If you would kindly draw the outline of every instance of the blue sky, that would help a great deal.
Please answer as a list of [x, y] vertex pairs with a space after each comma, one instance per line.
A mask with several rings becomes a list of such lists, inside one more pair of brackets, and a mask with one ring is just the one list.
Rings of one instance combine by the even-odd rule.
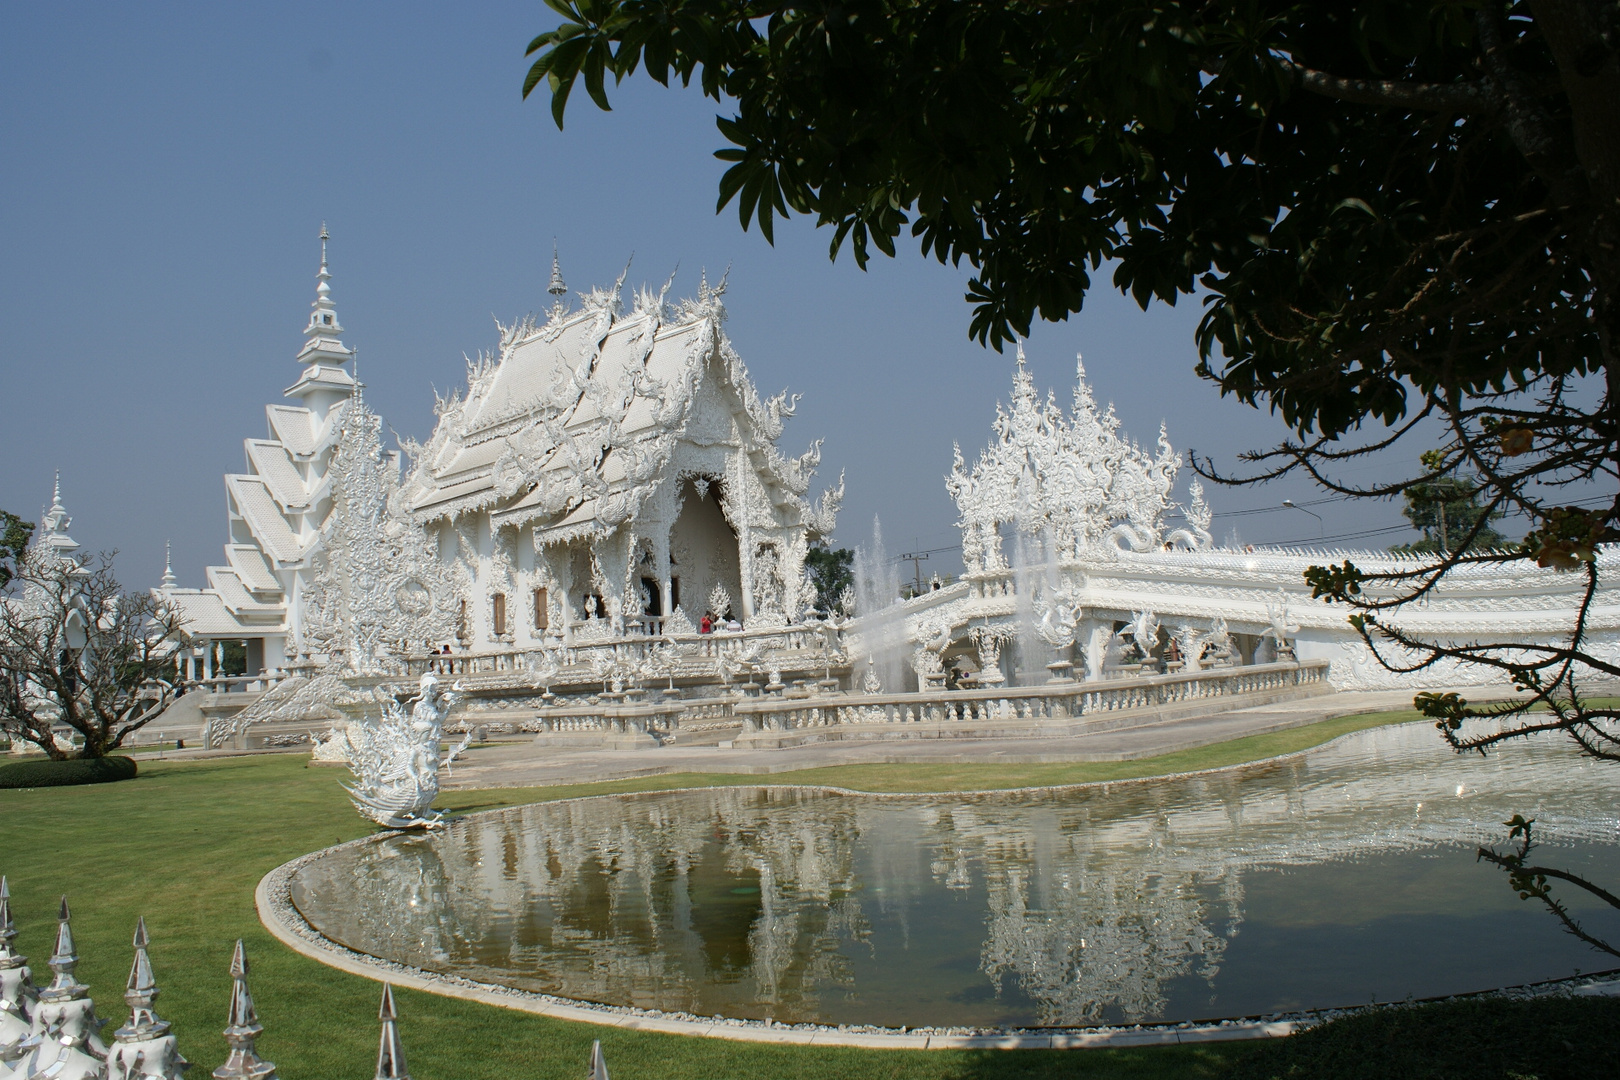
[[[313, 289], [321, 221], [329, 224], [335, 299], [374, 406], [400, 434], [427, 436], [434, 393], [464, 382], [463, 356], [495, 345], [494, 324], [542, 307], [554, 237], [571, 287], [610, 283], [634, 253], [630, 283], [660, 283], [679, 264], [674, 293], [694, 293], [699, 269], [731, 270], [728, 331], [765, 394], [790, 386], [805, 396], [781, 443], [790, 454], [823, 437], [823, 478], [849, 477], [840, 541], [858, 543], [881, 514], [889, 549], [947, 547], [958, 540], [943, 482], [955, 441], [970, 455], [987, 440], [996, 400], [1005, 400], [1012, 361], [967, 339], [966, 275], [907, 251], [862, 273], [846, 258], [828, 262], [828, 236], [801, 220], [779, 228], [775, 248], [715, 208], [715, 103], [638, 78], [618, 88], [610, 115], [579, 96], [561, 133], [542, 100], [520, 101], [526, 42], [556, 19], [542, 4], [10, 4], [0, 7], [0, 432], [0, 505], [33, 520], [59, 467], [76, 538], [89, 549], [120, 549], [120, 575], [130, 586], [155, 583], [168, 539], [182, 583], [196, 586], [226, 537], [222, 473], [242, 469], [242, 439], [264, 434], [263, 406], [289, 387]], [[1082, 351], [1099, 400], [1114, 402], [1128, 432], [1149, 443], [1165, 420], [1173, 442], [1233, 466], [1236, 452], [1276, 442], [1283, 430], [1271, 417], [1224, 400], [1192, 374], [1197, 303], [1142, 312], [1111, 290], [1098, 289], [1082, 316], [1036, 328], [1027, 349], [1038, 382], [1068, 397], [1075, 353]], [[1211, 494], [1216, 511], [1267, 510], [1217, 519], [1217, 534], [1255, 542], [1304, 541], [1401, 524], [1396, 506], [1315, 505], [1324, 523], [1277, 505], [1321, 497], [1299, 483]], [[1345, 541], [1380, 546], [1410, 538], [1398, 534]], [[928, 565], [958, 569], [949, 551]]]

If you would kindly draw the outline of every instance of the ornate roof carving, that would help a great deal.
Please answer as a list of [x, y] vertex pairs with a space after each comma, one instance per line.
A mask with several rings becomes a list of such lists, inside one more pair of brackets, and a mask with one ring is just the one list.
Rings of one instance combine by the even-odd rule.
[[1111, 405], [1100, 413], [1079, 360], [1072, 409], [1066, 414], [1050, 392], [1043, 402], [1035, 388], [1019, 345], [1010, 405], [996, 407], [995, 440], [969, 470], [958, 445], [947, 487], [957, 505], [970, 569], [997, 570], [1006, 565], [999, 548], [999, 526], [1006, 524], [1052, 548], [1048, 554], [1060, 560], [1074, 560], [1104, 547], [1145, 551], [1159, 548], [1166, 540], [1183, 547], [1207, 547], [1211, 541], [1208, 529], [1211, 514], [1196, 480], [1191, 486], [1189, 505], [1182, 513], [1188, 524], [1165, 537], [1164, 515], [1180, 506], [1170, 499], [1181, 463], [1162, 426], [1154, 454], [1122, 436]]
[[830, 524], [842, 490], [827, 494], [814, 508], [803, 498], [820, 457], [819, 443], [798, 458], [784, 458], [775, 445], [798, 397], [785, 393], [763, 400], [723, 332], [722, 290], [703, 285], [697, 298], [674, 304], [667, 299], [670, 281], [659, 290], [639, 289], [627, 314], [623, 308], [622, 276], [613, 288], [580, 294], [580, 308], [554, 307], [543, 324], [532, 317], [500, 327], [498, 352], [468, 359], [468, 388], [438, 402], [439, 423], [427, 445], [401, 444], [414, 463], [404, 489], [404, 503], [419, 523], [488, 510], [495, 525], [533, 525], [546, 543], [605, 535], [637, 516], [648, 497], [670, 474], [677, 442], [746, 448], [771, 502], [813, 529]]

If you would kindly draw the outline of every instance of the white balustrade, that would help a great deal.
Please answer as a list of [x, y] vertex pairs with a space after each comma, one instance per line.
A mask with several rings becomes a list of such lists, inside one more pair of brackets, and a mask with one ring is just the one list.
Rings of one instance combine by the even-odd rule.
[[1024, 687], [928, 691], [902, 694], [832, 695], [797, 700], [765, 699], [737, 703], [732, 711], [744, 720], [746, 730], [780, 730], [849, 725], [971, 722], [994, 720], [1050, 720], [1176, 705], [1183, 702], [1277, 691], [1326, 682], [1328, 661], [1312, 661], [1209, 670], [1194, 673], [1094, 682], [1070, 682]]

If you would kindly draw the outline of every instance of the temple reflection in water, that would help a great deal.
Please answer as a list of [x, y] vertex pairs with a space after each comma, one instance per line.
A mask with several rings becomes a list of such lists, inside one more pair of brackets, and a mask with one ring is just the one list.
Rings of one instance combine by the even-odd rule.
[[[1369, 732], [1300, 760], [1204, 777], [1042, 793], [876, 798], [794, 789], [734, 788], [577, 800], [473, 817], [438, 835], [385, 838], [314, 861], [295, 879], [294, 903], [322, 933], [357, 950], [433, 970], [591, 1001], [789, 1021], [898, 1024], [1072, 1024], [1194, 1016], [1352, 1002], [1355, 966], [1375, 954], [1389, 997], [1468, 990], [1447, 977], [1518, 981], [1569, 974], [1559, 964], [1594, 964], [1510, 894], [1494, 869], [1474, 864], [1470, 845], [1498, 839], [1492, 827], [1511, 812], [1533, 813], [1552, 839], [1579, 842], [1599, 869], [1617, 870], [1614, 773], [1554, 746], [1517, 748], [1484, 762], [1450, 756], [1423, 726]], [[1445, 895], [1458, 940], [1504, 920], [1549, 942], [1529, 951], [1546, 970], [1447, 968], [1444, 924], [1419, 925], [1399, 883], [1426, 874], [1425, 896]], [[1263, 986], [1286, 947], [1310, 949], [1308, 961], [1344, 999], [1297, 1000], [1312, 991]], [[1246, 885], [1264, 885], [1264, 913], [1246, 912]], [[1423, 934], [1425, 956], [1403, 947], [1401, 934]], [[1233, 955], [1252, 936], [1255, 957]]]

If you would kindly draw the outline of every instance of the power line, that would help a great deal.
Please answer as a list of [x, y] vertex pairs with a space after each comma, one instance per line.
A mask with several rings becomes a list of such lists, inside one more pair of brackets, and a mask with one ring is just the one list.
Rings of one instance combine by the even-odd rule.
[[1256, 546], [1277, 547], [1319, 545], [1324, 543], [1363, 538], [1400, 532], [1414, 531], [1411, 525], [1399, 525], [1377, 529], [1341, 534], [1333, 536], [1274, 542]]
[[[1215, 513], [1213, 517], [1231, 517], [1270, 513], [1292, 508], [1280, 505], [1233, 511], [1219, 512]], [[1354, 496], [1340, 495], [1320, 499], [1295, 501], [1292, 506], [1302, 507], [1313, 506], [1346, 501]]]

